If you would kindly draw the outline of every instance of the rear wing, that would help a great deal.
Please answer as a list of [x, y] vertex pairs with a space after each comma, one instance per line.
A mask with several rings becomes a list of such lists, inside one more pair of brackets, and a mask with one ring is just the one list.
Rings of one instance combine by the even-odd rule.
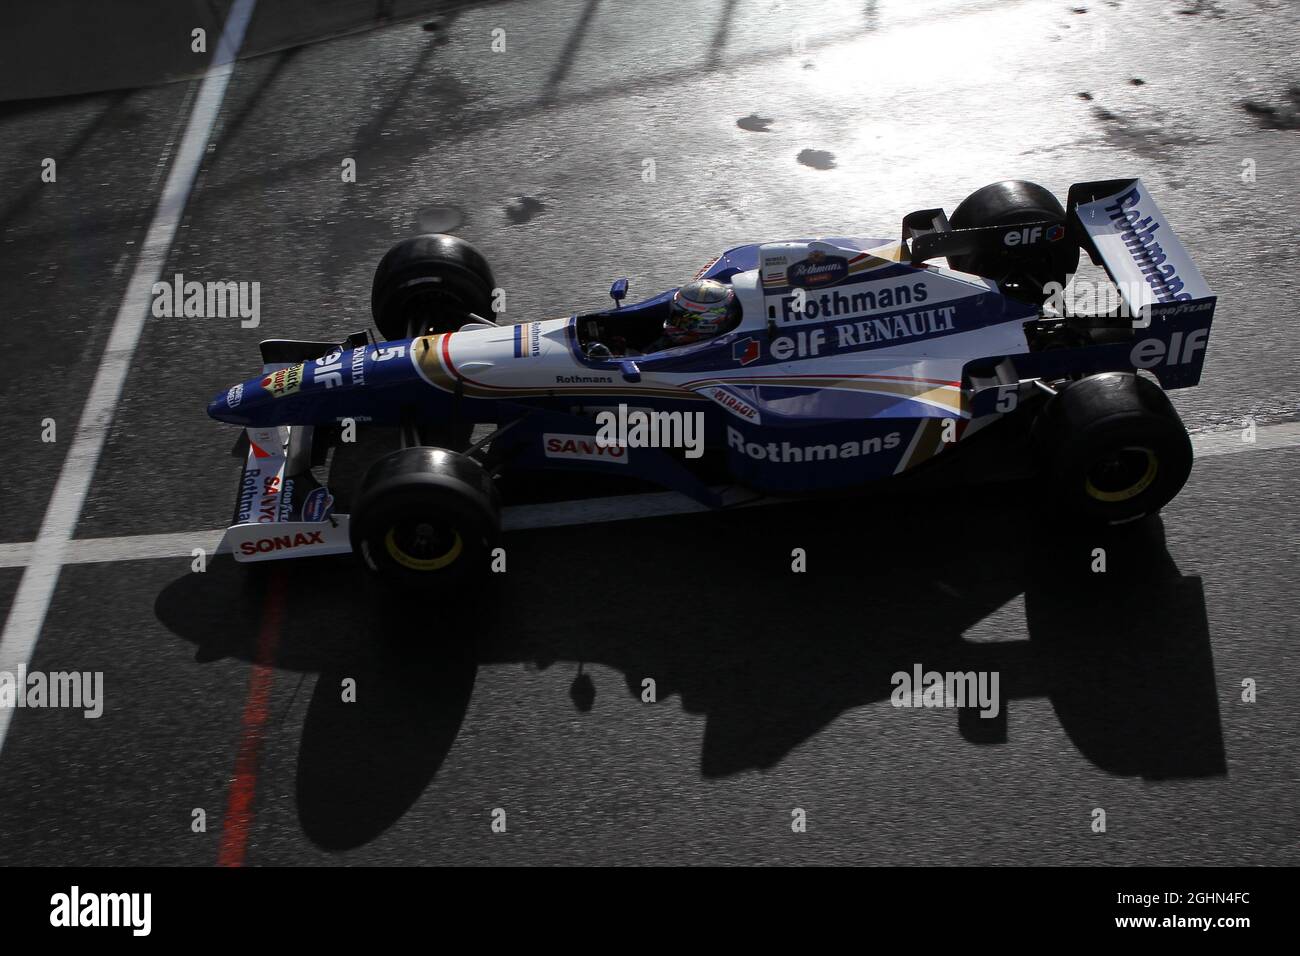
[[1088, 253], [1094, 264], [1103, 266], [1117, 287], [1133, 317], [1144, 316], [1148, 307], [1166, 303], [1201, 301], [1215, 296], [1144, 185], [1136, 178], [1074, 184], [1068, 194], [1065, 223], [1044, 220], [953, 230], [943, 209], [918, 210], [903, 217], [902, 256], [916, 266], [935, 257], [965, 255], [983, 251], [1002, 251], [1009, 247], [1046, 247], [1064, 239], [1072, 242]]
[[1070, 242], [1088, 254], [1093, 263], [1104, 268], [1120, 297], [1120, 312], [1095, 317], [1100, 320], [1132, 319], [1132, 337], [1119, 339], [1116, 344], [1088, 346], [1088, 361], [1103, 361], [1110, 367], [1148, 369], [1166, 389], [1193, 386], [1199, 383], [1217, 298], [1140, 179], [1132, 178], [1080, 183], [1069, 187], [1065, 220], [1045, 220], [953, 230], [943, 209], [919, 210], [904, 217], [902, 233], [903, 259], [917, 265], [933, 258], [1003, 251], [1009, 247], [1035, 248]]
[[1120, 294], [1125, 310], [1122, 315], [1132, 318], [1135, 330], [1144, 330], [1130, 356], [1133, 366], [1150, 370], [1166, 389], [1196, 385], [1200, 378], [1217, 298], [1140, 179], [1124, 179], [1075, 184], [1069, 190], [1066, 215], [1081, 247], [1097, 265], [1102, 266]]
[[1074, 184], [1068, 192], [1067, 213], [1076, 229], [1078, 242], [1094, 263], [1103, 267], [1120, 292], [1131, 314], [1145, 318], [1148, 309], [1158, 304], [1199, 301], [1216, 297], [1151, 196], [1139, 179]]

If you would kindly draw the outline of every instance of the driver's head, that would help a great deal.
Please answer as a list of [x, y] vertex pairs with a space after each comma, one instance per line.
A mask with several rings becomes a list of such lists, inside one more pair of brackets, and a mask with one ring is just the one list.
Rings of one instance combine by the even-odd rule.
[[740, 310], [734, 291], [730, 286], [711, 279], [691, 281], [679, 289], [671, 300], [669, 314], [665, 320], [663, 330], [666, 337], [676, 345], [687, 344], [718, 335], [731, 330], [739, 322]]

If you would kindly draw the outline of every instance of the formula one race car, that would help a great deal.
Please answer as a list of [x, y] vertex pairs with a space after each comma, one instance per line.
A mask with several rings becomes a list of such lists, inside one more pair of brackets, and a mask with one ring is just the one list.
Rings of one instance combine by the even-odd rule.
[[[850, 491], [955, 456], [1010, 420], [1022, 425], [1038, 485], [1069, 518], [1120, 524], [1156, 511], [1176, 495], [1191, 472], [1191, 442], [1163, 390], [1198, 384], [1216, 299], [1143, 185], [1136, 179], [1075, 184], [1064, 208], [1046, 189], [1013, 180], [980, 188], [948, 217], [938, 208], [905, 216], [900, 239], [826, 238], [738, 246], [711, 260], [686, 287], [626, 306], [627, 279], [614, 282], [612, 309], [499, 327], [493, 319], [495, 281], [484, 256], [458, 237], [425, 234], [398, 244], [377, 265], [371, 307], [382, 345], [363, 330], [338, 343], [263, 341], [261, 374], [220, 393], [208, 406], [211, 417], [246, 428], [245, 465], [228, 546], [241, 562], [355, 551], [369, 568], [401, 583], [450, 581], [485, 568], [501, 523], [501, 476], [525, 470], [571, 469], [632, 477], [719, 507], [718, 481], [781, 496]], [[324, 471], [325, 454], [354, 425], [390, 427], [396, 448], [369, 463], [345, 515], [336, 511]], [[1117, 307], [1083, 315], [1059, 306], [1082, 249], [1109, 274]], [[705, 335], [676, 335], [691, 323]]]

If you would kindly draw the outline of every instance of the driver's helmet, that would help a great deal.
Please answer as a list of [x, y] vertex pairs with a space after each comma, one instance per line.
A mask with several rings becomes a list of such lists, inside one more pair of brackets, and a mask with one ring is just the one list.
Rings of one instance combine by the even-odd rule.
[[730, 331], [739, 322], [740, 308], [733, 289], [729, 285], [710, 279], [691, 281], [680, 288], [672, 297], [668, 317], [664, 320], [663, 333], [674, 345], [691, 343]]

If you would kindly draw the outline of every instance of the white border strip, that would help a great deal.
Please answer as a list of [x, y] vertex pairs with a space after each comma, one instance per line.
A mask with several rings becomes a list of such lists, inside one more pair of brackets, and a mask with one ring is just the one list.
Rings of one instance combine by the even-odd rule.
[[[226, 21], [210, 67], [203, 80], [180, 145], [118, 311], [70, 449], [56, 483], [0, 639], [0, 671], [14, 673], [29, 664], [94, 473], [144, 325], [149, 313], [153, 285], [159, 280], [205, 152], [233, 70], [233, 64], [257, 0], [236, 0]], [[0, 707], [0, 748], [1, 752], [14, 709]]]
[[1256, 427], [1253, 441], [1247, 441], [1245, 429], [1199, 433], [1191, 436], [1195, 457], [1201, 458], [1252, 451], [1273, 449], [1300, 445], [1300, 421]]

